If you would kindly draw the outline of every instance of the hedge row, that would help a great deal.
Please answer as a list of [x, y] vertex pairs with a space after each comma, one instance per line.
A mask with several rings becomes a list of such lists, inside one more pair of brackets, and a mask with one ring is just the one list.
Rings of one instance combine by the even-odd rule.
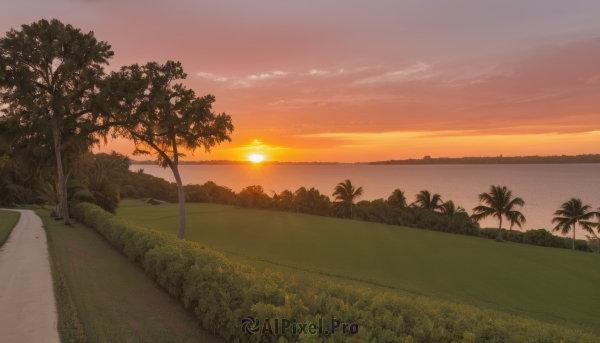
[[[502, 234], [503, 240], [518, 243], [540, 246], [567, 249], [572, 249], [572, 239], [569, 238], [556, 236], [544, 229], [528, 230], [524, 232], [513, 230], [507, 230], [503, 229]], [[494, 228], [479, 229], [479, 236], [490, 239], [496, 239], [498, 235], [498, 229]], [[575, 240], [575, 249], [579, 251], [594, 252], [587, 240]]]
[[[170, 235], [136, 226], [103, 210], [99, 207], [88, 203], [73, 205], [72, 212], [75, 218], [94, 228], [131, 259], [139, 262], [148, 274], [173, 296], [181, 300], [185, 307], [194, 312], [202, 327], [215, 333], [232, 342], [291, 342], [299, 339], [306, 342], [538, 342], [600, 342], [599, 337], [562, 327], [469, 306], [414, 297], [408, 298], [385, 292], [345, 285], [304, 279], [284, 278], [279, 274], [267, 271], [259, 275], [250, 267], [229, 261], [225, 256], [197, 243], [180, 240]], [[292, 318], [300, 322], [318, 323], [321, 318], [325, 329], [329, 331], [332, 317], [348, 323], [354, 322], [360, 324], [358, 334], [312, 335], [294, 335], [289, 330], [286, 335], [258, 335], [248, 336], [242, 331], [241, 320], [249, 315], [259, 318]]]

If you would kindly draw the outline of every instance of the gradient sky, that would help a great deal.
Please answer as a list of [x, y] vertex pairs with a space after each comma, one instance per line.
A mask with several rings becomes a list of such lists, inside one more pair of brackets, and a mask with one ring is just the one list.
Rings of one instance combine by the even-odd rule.
[[[209, 93], [216, 96], [215, 111], [231, 114], [235, 127], [233, 141], [214, 148], [210, 155], [198, 150], [186, 160], [227, 159], [241, 160], [251, 153], [263, 153], [268, 160], [293, 161], [339, 161], [348, 162], [406, 158], [516, 155], [538, 155], [600, 153], [600, 1], [451, 1], [253, 0], [201, 1], [3, 0], [0, 9], [0, 32], [44, 18], [55, 18], [94, 33], [98, 39], [110, 42], [116, 55], [108, 69], [116, 69], [125, 64], [180, 60], [189, 76], [184, 83], [201, 95]], [[130, 154], [134, 148], [126, 141], [112, 141], [100, 150]]]

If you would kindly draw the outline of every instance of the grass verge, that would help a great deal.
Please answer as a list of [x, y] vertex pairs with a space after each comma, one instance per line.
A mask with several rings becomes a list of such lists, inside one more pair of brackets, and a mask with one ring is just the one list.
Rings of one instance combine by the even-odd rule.
[[[501, 243], [479, 238], [380, 224], [283, 212], [250, 209], [214, 204], [187, 204], [187, 239], [204, 244], [227, 255], [232, 260], [256, 267], [259, 271], [266, 268], [281, 272], [286, 276], [301, 275], [323, 278], [336, 278], [370, 287], [383, 287], [401, 292], [471, 305], [600, 334], [600, 312], [596, 310], [600, 297], [597, 291], [600, 280], [600, 255], [512, 243]], [[177, 205], [148, 206], [137, 200], [122, 201], [117, 215], [140, 226], [172, 234], [177, 234]]]
[[0, 210], [0, 248], [7, 241], [10, 234], [15, 226], [18, 222], [20, 218], [20, 213], [13, 211], [4, 211]]
[[67, 226], [51, 217], [47, 210], [37, 209], [36, 213], [41, 217], [47, 234], [51, 265], [58, 310], [59, 332], [62, 342], [223, 342], [223, 340], [208, 333], [200, 328], [193, 314], [185, 310], [179, 302], [171, 297], [151, 280], [140, 267], [111, 246], [106, 240], [95, 231], [77, 223]]

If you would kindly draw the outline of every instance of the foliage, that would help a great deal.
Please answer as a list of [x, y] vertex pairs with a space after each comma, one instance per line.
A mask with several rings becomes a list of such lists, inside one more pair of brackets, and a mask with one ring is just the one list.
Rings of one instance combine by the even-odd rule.
[[332, 195], [335, 196], [335, 200], [333, 210], [339, 215], [346, 216], [352, 219], [353, 215], [352, 210], [354, 200], [360, 198], [363, 193], [362, 187], [355, 188], [349, 179], [339, 183], [336, 186]]
[[154, 154], [159, 165], [164, 168], [169, 167], [172, 171], [176, 181], [180, 211], [179, 216], [180, 221], [178, 237], [182, 239], [185, 234], [185, 195], [178, 167], [180, 158], [185, 156], [184, 151], [194, 152], [197, 148], [203, 148], [207, 152], [217, 144], [231, 140], [230, 135], [234, 128], [230, 116], [224, 113], [216, 114], [211, 109], [216, 97], [209, 95], [197, 98], [194, 91], [174, 82], [183, 80], [187, 77], [180, 62], [167, 61], [164, 65], [152, 62], [142, 66], [136, 64], [122, 68], [117, 72], [113, 72], [106, 80], [107, 113], [113, 113], [120, 124], [118, 130], [121, 135], [133, 141], [136, 148], [133, 154]]
[[271, 199], [264, 191], [263, 187], [259, 185], [245, 187], [241, 192], [237, 194], [236, 201], [239, 206], [247, 207], [262, 208], [267, 208], [271, 207]]
[[406, 195], [405, 197], [405, 192], [399, 189], [395, 189], [389, 197], [388, 196], [388, 201], [392, 206], [400, 208], [404, 208], [407, 206]]
[[178, 300], [170, 297], [151, 280], [138, 265], [129, 262], [122, 252], [111, 247], [110, 243], [94, 230], [79, 223], [70, 226], [66, 226], [50, 218], [47, 211], [38, 208], [35, 213], [42, 219], [48, 242], [48, 250], [54, 288], [58, 318], [57, 326], [61, 342], [79, 343], [130, 342], [167, 342], [171, 343], [196, 342], [224, 342], [221, 338], [213, 336], [199, 328], [195, 316], [183, 309]]
[[41, 20], [30, 25], [22, 25], [21, 30], [10, 29], [0, 41], [0, 100], [5, 106], [2, 110], [5, 117], [14, 118], [13, 126], [4, 126], [12, 131], [21, 130], [29, 136], [42, 136], [42, 141], [53, 148], [56, 159], [56, 167], [60, 189], [62, 213], [67, 224], [69, 220], [67, 201], [66, 173], [63, 169], [66, 159], [63, 155], [68, 150], [72, 152], [81, 148], [87, 149], [97, 141], [93, 136], [106, 135], [109, 129], [106, 120], [96, 109], [96, 102], [100, 84], [104, 75], [103, 67], [114, 54], [107, 43], [97, 41], [93, 32], [84, 33], [80, 30], [54, 19], [50, 21]]
[[511, 228], [515, 223], [519, 228], [526, 220], [523, 214], [515, 209], [518, 206], [522, 207], [525, 203], [523, 199], [519, 197], [512, 198], [512, 191], [505, 186], [495, 186], [491, 185], [489, 193], [481, 193], [479, 196], [479, 200], [482, 205], [477, 206], [472, 210], [474, 211], [472, 218], [476, 221], [487, 218], [489, 216], [498, 218], [499, 222], [499, 227], [497, 241], [502, 241], [502, 218], [505, 217], [511, 224]]
[[[292, 209], [296, 212], [319, 215], [328, 215], [330, 210], [331, 204], [329, 197], [321, 193], [313, 187], [307, 190], [305, 187], [300, 187], [293, 195], [291, 202]], [[287, 194], [288, 198], [291, 195]]]
[[440, 205], [439, 208], [440, 213], [450, 218], [453, 218], [460, 213], [466, 213], [465, 209], [460, 206], [456, 206], [452, 200], [448, 200]]
[[432, 195], [428, 190], [422, 190], [416, 195], [416, 199], [414, 203], [417, 207], [428, 210], [433, 211], [439, 210], [442, 203], [443, 202], [440, 195], [436, 193]]
[[60, 188], [58, 184], [59, 183], [46, 181], [41, 184], [38, 193], [38, 197], [44, 205], [50, 205], [54, 210], [54, 215], [58, 218], [62, 218], [59, 204], [61, 199], [60, 192]]
[[552, 222], [557, 224], [553, 230], [554, 231], [559, 231], [563, 234], [568, 234], [572, 228], [573, 232], [572, 250], [575, 250], [575, 232], [577, 224], [589, 233], [593, 233], [592, 227], [596, 224], [589, 221], [598, 216], [600, 216], [599, 212], [590, 211], [591, 206], [587, 205], [583, 205], [581, 199], [577, 198], [571, 198], [570, 200], [562, 204], [560, 209], [553, 214], [557, 217], [552, 218]]
[[267, 271], [258, 275], [253, 268], [229, 261], [223, 255], [197, 243], [178, 240], [174, 236], [135, 226], [106, 212], [94, 205], [83, 203], [73, 206], [73, 214], [80, 220], [96, 229], [131, 259], [140, 263], [146, 272], [173, 296], [181, 300], [184, 306], [195, 313], [202, 327], [218, 334], [229, 341], [277, 341], [277, 336], [245, 336], [240, 329], [240, 319], [250, 314], [260, 318], [271, 317], [295, 318], [299, 321], [316, 322], [318, 318], [323, 318], [326, 330], [332, 317], [359, 323], [361, 328], [357, 337], [346, 337], [342, 335], [322, 335], [294, 337], [290, 331], [282, 340], [293, 341], [297, 339], [320, 342], [341, 342], [345, 340], [391, 342], [397, 341], [444, 342], [469, 340], [474, 341], [515, 341], [544, 342], [549, 341], [598, 342], [598, 337], [562, 327], [464, 305], [460, 305], [416, 297], [403, 297], [389, 293], [351, 286], [307, 279], [285, 278], [279, 274]]
[[[534, 229], [523, 232], [517, 231], [510, 231], [503, 228], [503, 239], [512, 242], [547, 247], [566, 249], [571, 249], [571, 239], [554, 235], [546, 229]], [[592, 252], [591, 243], [584, 240], [575, 240], [575, 250], [588, 252]], [[498, 229], [490, 228], [485, 228], [480, 230], [480, 236], [489, 239], [496, 239], [498, 234]]]

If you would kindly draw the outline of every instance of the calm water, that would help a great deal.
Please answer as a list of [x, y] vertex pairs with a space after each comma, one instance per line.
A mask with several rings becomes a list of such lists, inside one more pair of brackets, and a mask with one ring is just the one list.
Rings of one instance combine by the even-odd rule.
[[[600, 207], [600, 164], [564, 164], [560, 165], [486, 165], [390, 166], [346, 165], [302, 165], [298, 166], [282, 165], [210, 165], [181, 166], [180, 171], [184, 184], [201, 184], [209, 180], [237, 191], [248, 185], [262, 185], [271, 196], [272, 190], [278, 193], [285, 189], [293, 191], [302, 186], [313, 187], [330, 196], [334, 187], [339, 182], [349, 178], [355, 185], [364, 187], [364, 194], [362, 199], [371, 200], [379, 198], [387, 198], [394, 188], [404, 189], [409, 203], [414, 200], [414, 195], [419, 191], [424, 189], [441, 194], [443, 200], [452, 200], [457, 204], [467, 209], [470, 214], [471, 209], [478, 204], [477, 195], [488, 190], [491, 184], [505, 185], [513, 190], [513, 195], [522, 197], [526, 203], [522, 211], [527, 218], [524, 229], [553, 227], [551, 223], [552, 214], [565, 201], [572, 197], [578, 197], [595, 208]], [[142, 168], [149, 174], [174, 182], [174, 178], [170, 170], [148, 165], [135, 165], [131, 168], [135, 170]], [[481, 226], [497, 227], [497, 221], [487, 220]], [[577, 237], [584, 238], [583, 233], [578, 230]]]

